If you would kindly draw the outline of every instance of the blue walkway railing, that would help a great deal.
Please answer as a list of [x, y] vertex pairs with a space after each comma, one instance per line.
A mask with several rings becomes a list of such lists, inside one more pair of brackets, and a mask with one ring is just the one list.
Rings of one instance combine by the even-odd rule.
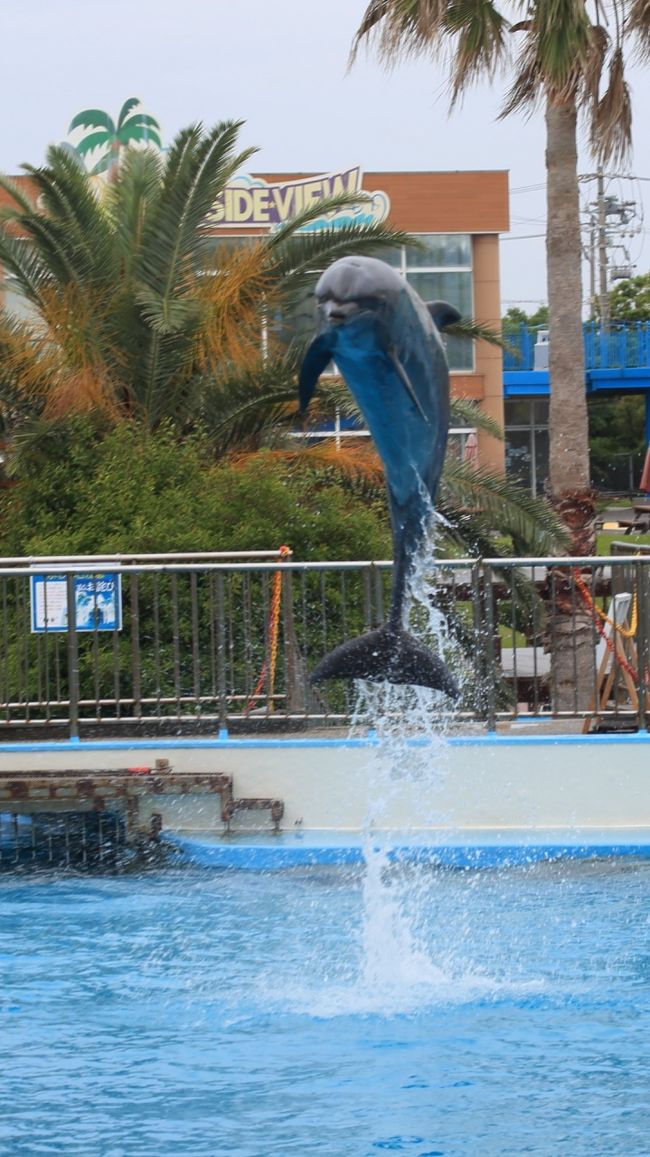
[[[605, 370], [650, 368], [650, 322], [612, 323], [609, 332], [602, 332], [598, 323], [588, 322], [583, 327], [586, 370]], [[504, 335], [511, 349], [504, 351], [504, 371], [533, 371], [535, 367], [535, 348], [541, 328], [533, 328], [522, 325], [517, 332]]]

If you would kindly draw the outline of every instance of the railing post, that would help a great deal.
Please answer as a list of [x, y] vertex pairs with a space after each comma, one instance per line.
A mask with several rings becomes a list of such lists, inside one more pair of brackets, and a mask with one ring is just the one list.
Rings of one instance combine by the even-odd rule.
[[634, 567], [635, 573], [635, 583], [637, 598], [637, 685], [638, 700], [637, 717], [639, 730], [647, 730], [650, 689], [650, 676], [649, 672], [650, 658], [650, 647], [648, 635], [649, 624], [648, 619], [649, 608], [648, 604], [647, 577], [648, 568], [637, 562]]
[[217, 675], [218, 709], [219, 731], [221, 736], [227, 737], [228, 716], [227, 703], [226, 654], [225, 611], [224, 577], [222, 572], [217, 572], [216, 577], [217, 653]]
[[141, 703], [141, 678], [140, 645], [139, 633], [140, 629], [139, 618], [139, 587], [137, 570], [129, 574], [130, 588], [130, 612], [132, 683], [133, 711], [134, 717], [138, 718], [142, 714]]
[[76, 624], [75, 585], [75, 576], [73, 572], [68, 572], [66, 576], [67, 645], [68, 655], [69, 730], [69, 737], [73, 740], [79, 740], [79, 673], [78, 640]]
[[487, 690], [487, 721], [488, 731], [492, 732], [496, 731], [496, 675], [495, 662], [494, 629], [493, 573], [491, 566], [483, 566], [483, 575], [482, 592], [485, 616], [486, 630]]

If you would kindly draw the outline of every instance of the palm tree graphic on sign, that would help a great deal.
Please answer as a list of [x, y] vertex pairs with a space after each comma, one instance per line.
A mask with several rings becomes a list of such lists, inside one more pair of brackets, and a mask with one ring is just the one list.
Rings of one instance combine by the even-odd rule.
[[140, 98], [132, 97], [125, 101], [121, 109], [116, 124], [106, 111], [98, 109], [86, 109], [76, 115], [71, 121], [68, 132], [73, 132], [76, 128], [85, 130], [84, 134], [74, 150], [84, 159], [98, 148], [104, 148], [103, 154], [90, 171], [92, 176], [111, 171], [117, 165], [121, 151], [135, 142], [151, 143], [161, 150], [160, 126], [155, 118], [137, 110], [141, 103]]

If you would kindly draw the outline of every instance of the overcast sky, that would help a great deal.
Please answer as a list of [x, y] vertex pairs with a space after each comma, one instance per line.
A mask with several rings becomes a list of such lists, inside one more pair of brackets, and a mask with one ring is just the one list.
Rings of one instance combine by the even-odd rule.
[[[406, 63], [388, 74], [364, 52], [349, 75], [345, 69], [351, 42], [367, 3], [358, 0], [168, 0], [2, 0], [4, 123], [0, 137], [0, 169], [15, 174], [22, 162], [40, 163], [48, 143], [64, 139], [71, 117], [83, 108], [99, 107], [115, 116], [126, 97], [138, 96], [160, 122], [167, 142], [179, 128], [197, 120], [209, 124], [230, 117], [245, 120], [240, 143], [260, 147], [252, 168], [261, 171], [331, 171], [359, 164], [366, 170], [508, 169], [511, 193], [511, 232], [501, 244], [502, 295], [505, 307], [518, 303], [529, 312], [546, 299], [544, 252], [544, 138], [542, 114], [497, 122], [502, 83], [471, 92], [460, 109], [449, 115], [444, 73], [427, 63]], [[646, 111], [650, 104], [650, 67], [631, 73], [635, 114], [635, 153], [629, 172], [637, 178], [650, 178], [650, 150]], [[638, 273], [650, 269], [650, 182], [615, 179], [609, 191], [641, 208], [645, 196], [647, 226], [626, 241]], [[581, 173], [594, 171], [587, 153], [581, 159]]]

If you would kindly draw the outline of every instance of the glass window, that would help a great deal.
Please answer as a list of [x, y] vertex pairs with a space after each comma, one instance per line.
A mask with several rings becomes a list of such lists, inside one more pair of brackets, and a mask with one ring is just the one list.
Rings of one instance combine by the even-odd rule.
[[404, 247], [399, 247], [377, 251], [377, 257], [386, 263], [402, 271], [404, 264]]
[[412, 246], [405, 247], [406, 268], [427, 268], [462, 267], [471, 268], [472, 264], [471, 245], [471, 239], [470, 235], [438, 234], [423, 234], [418, 236], [418, 240], [423, 248]]
[[15, 318], [20, 321], [35, 321], [39, 315], [35, 306], [19, 291], [13, 278], [8, 277], [0, 286], [2, 290], [2, 303], [7, 311]]
[[507, 434], [505, 459], [506, 463], [506, 473], [509, 478], [519, 482], [531, 490], [532, 480], [531, 430], [511, 431]]
[[534, 432], [534, 463], [535, 467], [534, 488], [534, 493], [538, 495], [544, 493], [549, 474], [549, 434], [547, 428], [542, 429], [536, 428]]
[[[472, 276], [470, 271], [462, 272], [439, 271], [429, 272], [406, 273], [409, 282], [424, 301], [444, 300], [455, 306], [464, 317], [472, 317]], [[474, 355], [473, 342], [469, 339], [442, 334], [447, 354], [449, 369], [456, 371], [472, 371], [474, 367]]]
[[529, 428], [531, 424], [531, 401], [528, 399], [506, 399], [504, 403], [504, 420], [506, 428], [513, 426], [524, 427]]
[[424, 302], [439, 300], [444, 300], [455, 306], [464, 317], [472, 317], [472, 281], [471, 272], [450, 272], [441, 271], [437, 272], [416, 273], [408, 272], [407, 279]]
[[544, 399], [528, 399], [510, 399], [505, 401], [506, 467], [507, 474], [520, 482], [534, 494], [542, 494], [548, 477], [549, 463], [548, 402]]

